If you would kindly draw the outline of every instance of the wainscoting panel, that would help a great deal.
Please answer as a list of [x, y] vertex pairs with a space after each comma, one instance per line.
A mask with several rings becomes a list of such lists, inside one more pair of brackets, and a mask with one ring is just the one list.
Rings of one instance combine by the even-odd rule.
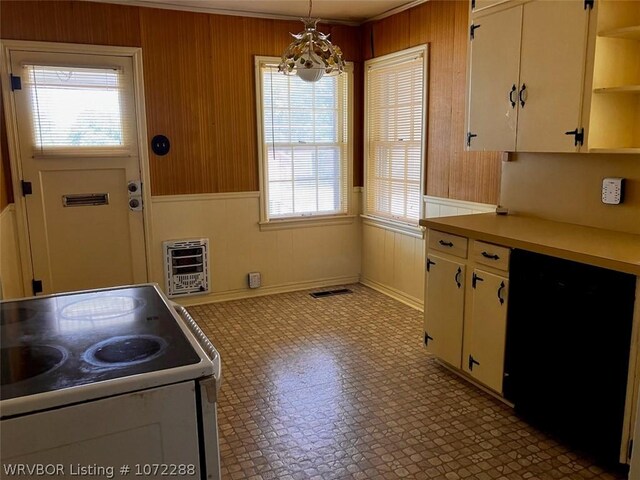
[[[152, 279], [164, 289], [162, 241], [168, 240], [209, 237], [211, 294], [177, 298], [179, 302], [188, 305], [275, 293], [319, 286], [357, 282], [359, 278], [361, 253], [360, 222], [356, 216], [351, 223], [337, 225], [309, 226], [278, 230], [261, 231], [259, 227], [259, 197], [257, 192], [226, 194], [213, 194], [167, 197], [154, 197], [152, 204]], [[262, 286], [257, 289], [248, 289], [247, 274], [256, 271], [262, 273]], [[358, 201], [359, 195], [353, 194], [354, 200]]]
[[19, 298], [24, 296], [23, 284], [20, 261], [14, 204], [9, 204], [0, 214], [0, 298], [4, 299]]
[[461, 215], [481, 213], [495, 212], [496, 205], [479, 203], [445, 198], [430, 196], [424, 196], [425, 207], [424, 211], [427, 218]]
[[[362, 224], [362, 270], [361, 279], [362, 283], [393, 297], [415, 308], [422, 310], [424, 295], [424, 280], [425, 240], [396, 231], [392, 231], [371, 221]], [[483, 204], [429, 196], [424, 196], [425, 206], [424, 211], [426, 217], [437, 217], [491, 212], [495, 210], [495, 205]]]

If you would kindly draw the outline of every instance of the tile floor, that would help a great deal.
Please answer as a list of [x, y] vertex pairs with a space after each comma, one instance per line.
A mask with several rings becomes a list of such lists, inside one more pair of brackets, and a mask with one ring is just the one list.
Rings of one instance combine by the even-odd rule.
[[457, 479], [624, 479], [624, 475], [608, 472], [519, 420], [507, 406], [462, 380], [438, 364], [422, 347], [422, 314], [362, 285], [350, 285], [353, 294], [314, 299], [304, 291], [188, 308], [220, 351], [223, 363], [223, 384], [219, 401], [219, 427], [223, 479], [391, 479], [404, 478], [450, 480]]

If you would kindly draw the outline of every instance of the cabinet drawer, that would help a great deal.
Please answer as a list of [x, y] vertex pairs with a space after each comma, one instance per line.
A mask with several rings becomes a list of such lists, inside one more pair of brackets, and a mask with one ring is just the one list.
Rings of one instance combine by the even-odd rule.
[[474, 240], [472, 248], [472, 257], [475, 262], [493, 267], [500, 270], [508, 271], [509, 264], [510, 248], [499, 246], [484, 242]]
[[429, 230], [429, 248], [435, 250], [451, 254], [452, 255], [463, 258], [467, 258], [468, 246], [468, 240], [467, 238], [447, 233], [434, 230]]

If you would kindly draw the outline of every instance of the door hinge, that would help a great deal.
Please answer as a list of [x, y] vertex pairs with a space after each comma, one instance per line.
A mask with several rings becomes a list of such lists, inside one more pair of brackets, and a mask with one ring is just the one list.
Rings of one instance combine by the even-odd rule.
[[33, 295], [35, 295], [39, 293], [42, 293], [43, 289], [42, 281], [33, 279], [32, 281], [32, 285]]
[[472, 24], [470, 27], [470, 40], [474, 40], [475, 38], [475, 30], [479, 28], [480, 28], [481, 25], [479, 24]]
[[471, 0], [471, 9], [474, 10], [476, 6], [476, 0]]
[[468, 131], [466, 141], [467, 147], [469, 147], [471, 146], [471, 142], [472, 138], [477, 137], [478, 135]]
[[32, 187], [32, 183], [22, 180], [21, 182], [22, 194], [23, 196], [30, 195], [33, 193]]
[[591, 11], [594, 7], [595, 0], [584, 0], [584, 9], [591, 9]]
[[473, 358], [472, 355], [469, 355], [468, 362], [468, 367], [469, 371], [473, 371], [473, 366], [476, 365], [480, 366], [480, 363]]
[[432, 261], [431, 259], [427, 258], [426, 265], [426, 269], [428, 273], [430, 270], [431, 265], [436, 265], [436, 262]]
[[21, 81], [21, 77], [10, 74], [10, 78], [11, 90], [13, 91], [22, 89]]
[[580, 129], [576, 128], [575, 130], [565, 132], [565, 135], [573, 135], [574, 137], [574, 145], [577, 146], [579, 145], [582, 146], [584, 141], [584, 128], [580, 128]]
[[482, 282], [484, 279], [480, 277], [474, 272], [472, 276], [472, 286], [475, 290], [478, 281]]
[[424, 343], [426, 347], [428, 345], [428, 340], [433, 340], [433, 336], [432, 338], [427, 332], [425, 332], [424, 337]]

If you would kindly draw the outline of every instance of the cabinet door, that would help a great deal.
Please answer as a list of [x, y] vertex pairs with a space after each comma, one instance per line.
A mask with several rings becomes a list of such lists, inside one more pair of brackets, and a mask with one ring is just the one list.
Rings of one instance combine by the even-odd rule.
[[469, 111], [467, 128], [470, 133], [477, 136], [470, 140], [469, 149], [476, 150], [515, 151], [518, 107], [516, 100], [519, 80], [520, 46], [522, 7], [518, 6], [474, 20], [474, 37], [470, 42]]
[[575, 137], [564, 133], [580, 128], [585, 68], [589, 9], [584, 9], [584, 0], [549, 1], [540, 0], [524, 4], [520, 74], [520, 88], [525, 104], [519, 106], [516, 151], [547, 152], [576, 152]]
[[508, 279], [479, 269], [474, 269], [471, 280], [471, 292], [470, 311], [466, 319], [464, 327], [464, 347], [462, 367], [469, 374], [496, 392], [502, 393], [506, 331], [506, 322]]
[[424, 318], [425, 322], [425, 335], [427, 350], [451, 365], [460, 368], [461, 364], [464, 303], [465, 264], [452, 261], [428, 253], [428, 270], [426, 276], [426, 288]]

